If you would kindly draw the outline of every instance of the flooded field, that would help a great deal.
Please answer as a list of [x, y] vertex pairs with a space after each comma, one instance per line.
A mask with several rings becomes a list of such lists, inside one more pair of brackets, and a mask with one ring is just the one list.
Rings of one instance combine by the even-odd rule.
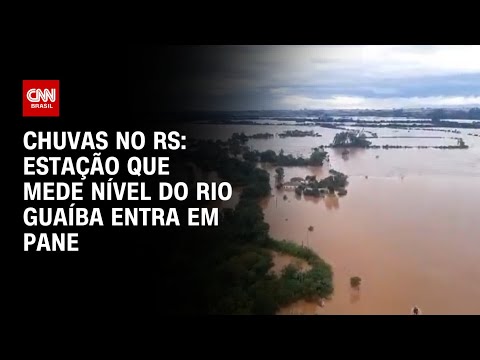
[[[474, 188], [474, 181], [460, 177], [442, 179], [413, 176], [402, 179], [391, 177], [367, 178], [356, 176], [351, 177], [346, 197], [328, 196], [321, 198], [297, 198], [293, 192], [274, 191], [274, 196], [263, 203], [266, 222], [270, 224], [270, 233], [274, 238], [291, 240], [312, 248], [332, 265], [334, 272], [335, 294], [324, 310], [326, 313], [357, 314], [406, 314], [414, 304], [418, 304], [425, 313], [480, 313], [480, 247], [478, 215], [476, 210], [480, 201], [480, 192]], [[361, 291], [351, 291], [349, 280], [353, 275], [362, 277]], [[288, 177], [312, 172], [296, 168], [285, 171]], [[307, 236], [308, 226], [314, 226], [314, 231]], [[282, 200], [286, 192], [288, 200]]]
[[[462, 137], [470, 149], [452, 150], [426, 149], [357, 149], [344, 156], [340, 151], [328, 149], [330, 161], [322, 167], [285, 167], [285, 179], [300, 176], [317, 175], [317, 179], [327, 176], [330, 168], [343, 172], [349, 176], [348, 194], [344, 197], [328, 196], [318, 198], [298, 197], [292, 190], [275, 190], [273, 177], [274, 169], [265, 167], [271, 174], [272, 196], [262, 202], [266, 221], [270, 226], [270, 234], [277, 239], [287, 239], [311, 248], [333, 266], [335, 292], [323, 308], [301, 301], [280, 313], [331, 314], [408, 314], [413, 305], [418, 305], [424, 314], [480, 314], [480, 142], [480, 138], [466, 134], [479, 134], [480, 130], [460, 129], [458, 133], [435, 131], [365, 128], [378, 134], [379, 138], [371, 139], [373, 144], [424, 145], [447, 145], [456, 143], [450, 137]], [[225, 140], [234, 132], [243, 132], [248, 135], [267, 132], [278, 134], [286, 130], [313, 130], [323, 137], [279, 138], [249, 140], [247, 144], [254, 149], [283, 151], [287, 154], [309, 156], [312, 147], [329, 144], [338, 130], [304, 126], [200, 125], [194, 135], [199, 138], [218, 138]], [[349, 280], [354, 275], [362, 278], [360, 289], [352, 291]], [[413, 136], [419, 138], [382, 138], [381, 136]], [[308, 233], [308, 226], [313, 226], [315, 231]]]

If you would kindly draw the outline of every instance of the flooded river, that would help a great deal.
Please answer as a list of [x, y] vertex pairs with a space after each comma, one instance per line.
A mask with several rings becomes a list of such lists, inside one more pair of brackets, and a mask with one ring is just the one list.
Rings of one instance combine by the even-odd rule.
[[[322, 167], [285, 167], [285, 179], [315, 174], [319, 178], [327, 176], [330, 167], [345, 173], [349, 176], [348, 194], [344, 197], [328, 196], [321, 198], [296, 197], [293, 191], [275, 189], [273, 177], [274, 169], [266, 167], [271, 174], [272, 196], [261, 203], [272, 237], [290, 240], [310, 247], [331, 264], [334, 272], [334, 294], [323, 308], [304, 302], [297, 304], [295, 313], [354, 314], [408, 314], [413, 305], [419, 306], [424, 314], [480, 314], [480, 137], [466, 135], [480, 130], [460, 129], [460, 134], [454, 134], [428, 131], [428, 135], [440, 138], [416, 139], [390, 138], [373, 139], [373, 143], [428, 145], [452, 144], [450, 136], [461, 137], [470, 148], [463, 150], [413, 149], [381, 149], [353, 150], [347, 157], [329, 148], [330, 161]], [[259, 150], [284, 150], [286, 154], [309, 156], [312, 147], [329, 143], [337, 130], [311, 127], [323, 137], [283, 138], [249, 140], [248, 145]], [[214, 134], [219, 138], [228, 138], [234, 131], [249, 134], [268, 132], [275, 133], [296, 127], [282, 126], [201, 125], [197, 135]], [[351, 276], [361, 276], [362, 282], [359, 291], [353, 291], [350, 286]], [[389, 136], [394, 136], [407, 130], [368, 129]], [[410, 136], [423, 136], [426, 131], [411, 131]], [[314, 226], [313, 232], [306, 231], [309, 226]], [[307, 126], [299, 130], [311, 130]]]

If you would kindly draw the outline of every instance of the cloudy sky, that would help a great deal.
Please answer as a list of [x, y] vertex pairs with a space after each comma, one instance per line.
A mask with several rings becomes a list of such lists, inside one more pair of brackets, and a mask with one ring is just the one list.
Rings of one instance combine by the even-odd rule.
[[415, 46], [231, 46], [213, 47], [199, 55], [197, 60], [201, 69], [194, 80], [201, 86], [202, 92], [199, 103], [218, 110], [279, 109], [374, 109], [427, 107], [480, 106], [480, 46]]

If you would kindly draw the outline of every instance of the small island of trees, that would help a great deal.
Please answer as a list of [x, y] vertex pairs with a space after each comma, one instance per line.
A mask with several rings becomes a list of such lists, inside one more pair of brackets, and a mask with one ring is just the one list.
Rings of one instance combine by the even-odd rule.
[[336, 134], [330, 146], [334, 148], [337, 147], [355, 147], [366, 148], [370, 146], [371, 142], [366, 139], [366, 135], [362, 132], [354, 131], [343, 131]]
[[248, 150], [243, 153], [244, 160], [254, 162], [260, 162], [269, 163], [276, 166], [322, 166], [324, 161], [328, 157], [328, 153], [322, 149], [316, 147], [311, 154], [309, 158], [297, 157], [290, 154], [285, 155], [283, 150], [280, 151], [278, 155], [275, 151], [271, 150], [267, 150], [262, 152], [255, 150]]
[[336, 190], [339, 196], [346, 195], [347, 192], [345, 188], [348, 184], [348, 176], [331, 168], [329, 176], [318, 181], [315, 176], [306, 176], [305, 181], [301, 178], [292, 178], [290, 182], [284, 185], [295, 185], [295, 193], [298, 195], [302, 195], [319, 197], [325, 194], [334, 194]]

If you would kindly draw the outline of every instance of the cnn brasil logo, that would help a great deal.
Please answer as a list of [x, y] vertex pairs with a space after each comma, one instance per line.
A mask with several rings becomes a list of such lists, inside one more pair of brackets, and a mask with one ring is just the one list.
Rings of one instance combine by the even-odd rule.
[[23, 80], [23, 117], [58, 117], [60, 112], [59, 95], [59, 80]]

